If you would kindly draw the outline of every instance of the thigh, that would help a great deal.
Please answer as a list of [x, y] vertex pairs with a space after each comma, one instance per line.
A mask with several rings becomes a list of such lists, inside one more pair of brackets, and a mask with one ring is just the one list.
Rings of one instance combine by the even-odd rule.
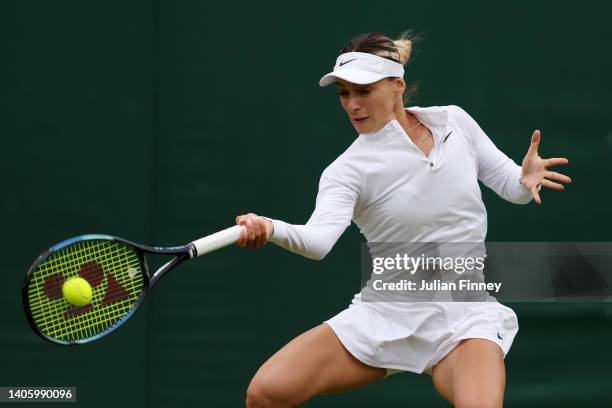
[[457, 407], [468, 406], [482, 406], [499, 407], [503, 406], [503, 400], [506, 377], [502, 350], [497, 344], [490, 340], [474, 338], [464, 340], [432, 369], [432, 380], [437, 391], [448, 401]]
[[256, 373], [247, 392], [247, 398], [251, 397], [260, 400], [264, 399], [282, 402], [289, 406], [297, 405], [306, 401], [316, 395], [344, 391], [374, 382], [386, 375], [386, 369], [368, 366], [359, 361], [346, 350], [328, 324], [322, 324], [293, 339], [263, 364]]

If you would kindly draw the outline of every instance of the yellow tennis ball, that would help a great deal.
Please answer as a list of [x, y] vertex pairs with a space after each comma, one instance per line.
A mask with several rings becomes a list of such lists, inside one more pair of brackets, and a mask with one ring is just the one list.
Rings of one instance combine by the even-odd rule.
[[63, 285], [62, 290], [63, 295], [68, 302], [76, 306], [84, 306], [90, 303], [92, 299], [92, 289], [90, 284], [84, 279], [80, 277], [72, 277], [67, 280]]

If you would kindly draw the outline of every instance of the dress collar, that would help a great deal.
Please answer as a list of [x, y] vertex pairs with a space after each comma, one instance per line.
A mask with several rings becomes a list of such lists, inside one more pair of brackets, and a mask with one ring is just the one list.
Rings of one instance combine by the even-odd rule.
[[[406, 107], [405, 109], [416, 116], [419, 121], [420, 121], [431, 129], [437, 144], [439, 143], [441, 138], [446, 134], [446, 130], [448, 123], [448, 110], [443, 107], [437, 106], [425, 107], [413, 106], [411, 107]], [[404, 130], [396, 119], [392, 119], [381, 128], [375, 132], [365, 133], [362, 136], [381, 138], [391, 133], [404, 132]]]

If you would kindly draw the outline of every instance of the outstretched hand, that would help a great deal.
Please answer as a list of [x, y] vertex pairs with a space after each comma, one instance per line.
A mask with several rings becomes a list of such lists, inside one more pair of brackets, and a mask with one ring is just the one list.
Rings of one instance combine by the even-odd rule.
[[571, 178], [563, 174], [548, 170], [548, 167], [565, 164], [569, 162], [567, 158], [556, 158], [542, 159], [538, 153], [538, 148], [541, 136], [540, 131], [536, 129], [531, 138], [531, 144], [527, 153], [522, 162], [522, 175], [523, 173], [522, 183], [531, 193], [538, 205], [542, 203], [539, 193], [541, 186], [557, 190], [562, 190], [566, 187], [562, 184], [550, 180], [555, 180], [561, 182], [568, 183], [572, 182]]

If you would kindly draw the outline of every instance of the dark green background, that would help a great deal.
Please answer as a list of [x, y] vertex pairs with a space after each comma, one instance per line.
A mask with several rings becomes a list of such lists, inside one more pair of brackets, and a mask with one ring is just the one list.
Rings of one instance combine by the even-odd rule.
[[[405, 72], [408, 85], [420, 81], [420, 94], [414, 104], [422, 106], [457, 104], [470, 113], [501, 149], [520, 164], [534, 129], [542, 129], [541, 156], [567, 156], [571, 163], [562, 170], [575, 180], [564, 192], [543, 191], [543, 205], [513, 206], [486, 189], [490, 241], [610, 241], [610, 185], [612, 138], [612, 72], [610, 8], [604, 1], [420, 2], [237, 2], [143, 0], [139, 1], [3, 1], [0, 6], [2, 52], [0, 101], [2, 254], [0, 364], [0, 385], [78, 386], [78, 407], [215, 407], [242, 406], [248, 382], [262, 362], [293, 337], [344, 309], [359, 289], [359, 245], [363, 238], [351, 226], [325, 261], [310, 261], [271, 245], [257, 251], [235, 246], [182, 266], [163, 280], [128, 324], [101, 341], [80, 347], [62, 348], [45, 343], [30, 331], [21, 309], [20, 284], [28, 267], [41, 250], [68, 237], [91, 232], [109, 233], [147, 244], [177, 245], [232, 225], [235, 216], [249, 211], [303, 224], [312, 212], [320, 173], [356, 136], [332, 88], [319, 88], [318, 79], [332, 68], [340, 46], [359, 32], [382, 31], [393, 37], [409, 27], [425, 34]], [[609, 304], [522, 304], [511, 304], [519, 316], [520, 331], [508, 358], [507, 407], [612, 406], [610, 383], [612, 309]], [[358, 391], [313, 399], [307, 407], [446, 406], [426, 375], [402, 374]]]

